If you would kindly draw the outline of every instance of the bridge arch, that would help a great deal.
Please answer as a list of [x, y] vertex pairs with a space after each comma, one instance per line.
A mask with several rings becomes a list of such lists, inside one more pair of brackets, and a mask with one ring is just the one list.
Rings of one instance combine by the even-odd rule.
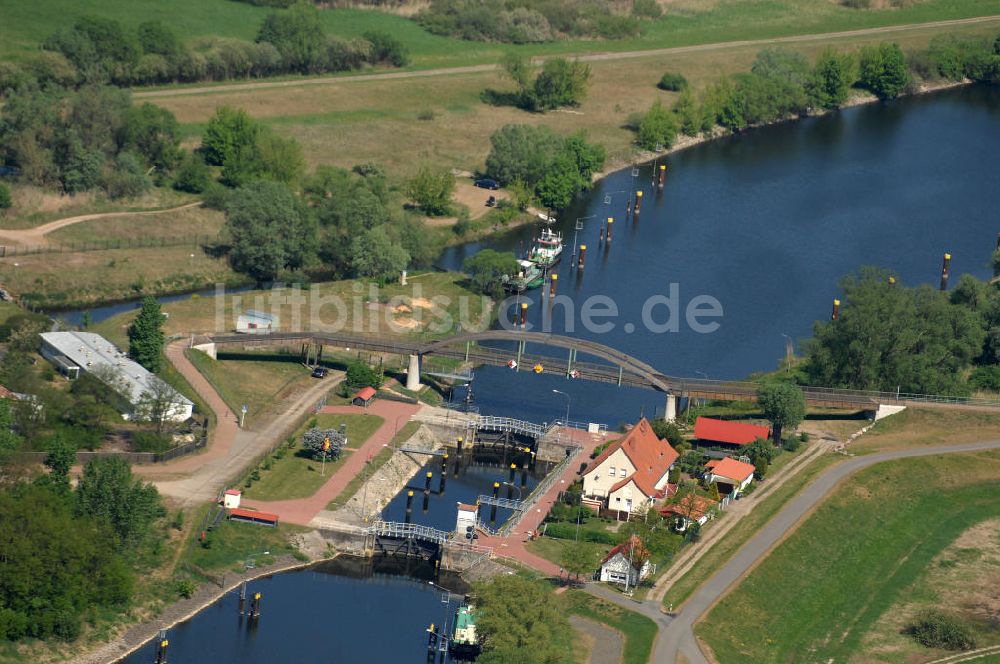
[[646, 380], [656, 389], [669, 394], [673, 391], [664, 376], [651, 366], [627, 354], [605, 345], [596, 342], [549, 333], [501, 330], [491, 330], [477, 333], [462, 333], [426, 344], [417, 352], [420, 356], [432, 354], [446, 347], [462, 343], [488, 341], [512, 341], [537, 344], [581, 352], [604, 360]]

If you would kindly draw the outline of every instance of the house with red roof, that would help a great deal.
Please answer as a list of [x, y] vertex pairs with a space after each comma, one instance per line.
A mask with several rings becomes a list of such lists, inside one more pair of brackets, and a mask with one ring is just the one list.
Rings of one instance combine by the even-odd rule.
[[623, 584], [629, 587], [635, 587], [654, 570], [650, 560], [650, 554], [637, 536], [633, 534], [626, 542], [613, 547], [601, 563], [600, 572], [600, 578], [602, 582]]
[[663, 498], [667, 490], [669, 472], [680, 454], [666, 441], [658, 438], [647, 420], [643, 418], [622, 438], [610, 444], [583, 472], [583, 496], [598, 503], [605, 508], [629, 515], [640, 512], [657, 500]]
[[705, 464], [707, 471], [705, 479], [708, 484], [714, 482], [718, 483], [720, 493], [735, 497], [751, 484], [754, 476], [755, 466], [729, 457], [721, 459], [712, 459]]
[[363, 407], [369, 406], [374, 400], [377, 394], [376, 390], [372, 386], [367, 386], [360, 389], [353, 395], [352, 400], [353, 405]]
[[676, 530], [682, 532], [695, 523], [703, 525], [713, 516], [719, 503], [707, 497], [697, 495], [693, 492], [689, 492], [682, 495], [674, 501], [666, 504], [659, 508], [660, 515], [674, 520], [674, 526]]
[[710, 444], [722, 444], [740, 446], [749, 444], [758, 439], [768, 439], [771, 434], [770, 429], [766, 426], [702, 417], [698, 417], [695, 423], [694, 432], [695, 438], [702, 442]]

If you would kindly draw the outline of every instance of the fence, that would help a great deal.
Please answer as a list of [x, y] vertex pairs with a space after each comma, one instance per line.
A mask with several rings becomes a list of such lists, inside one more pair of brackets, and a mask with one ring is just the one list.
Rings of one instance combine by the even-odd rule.
[[41, 254], [89, 252], [122, 249], [172, 247], [200, 247], [215, 242], [218, 238], [208, 235], [181, 237], [150, 237], [120, 238], [39, 245], [0, 245], [0, 257], [11, 257]]
[[[95, 458], [108, 457], [121, 458], [133, 464], [145, 464], [166, 462], [193, 452], [207, 446], [207, 427], [203, 426], [200, 433], [194, 441], [174, 447], [163, 452], [142, 452], [96, 451], [77, 451], [76, 456], [77, 463], [84, 464]], [[17, 455], [24, 460], [42, 462], [47, 456], [47, 452], [22, 452]]]

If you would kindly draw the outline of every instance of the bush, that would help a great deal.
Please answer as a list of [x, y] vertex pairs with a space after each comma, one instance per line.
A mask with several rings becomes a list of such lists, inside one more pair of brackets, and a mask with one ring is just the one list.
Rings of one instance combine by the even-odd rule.
[[884, 42], [876, 46], [869, 46], [862, 49], [860, 57], [860, 76], [861, 84], [881, 99], [892, 99], [901, 94], [909, 83], [909, 77], [904, 54], [897, 43]]
[[402, 67], [408, 65], [409, 57], [407, 50], [400, 41], [388, 33], [380, 31], [368, 31], [362, 36], [371, 44], [370, 63], [388, 63], [396, 67]]
[[4, 210], [9, 209], [12, 205], [12, 199], [10, 189], [6, 184], [0, 182], [0, 210]]
[[[183, 579], [176, 582], [175, 588], [179, 596], [185, 599], [190, 598], [194, 593], [196, 589], [195, 583], [189, 579]], [[207, 545], [208, 540], [204, 543]], [[204, 547], [208, 549], [208, 546]]]
[[973, 370], [969, 378], [969, 384], [978, 389], [993, 391], [1000, 391], [1000, 365], [979, 366]]
[[801, 444], [801, 440], [796, 437], [789, 437], [783, 441], [783, 446], [785, 450], [790, 452], [794, 452], [798, 450]]
[[173, 188], [179, 191], [198, 194], [205, 192], [211, 183], [211, 172], [209, 168], [199, 156], [194, 154], [189, 154], [183, 160], [174, 177]]
[[941, 648], [949, 650], [970, 650], [976, 647], [976, 641], [969, 628], [957, 618], [934, 610], [925, 613], [913, 624], [908, 627], [907, 633], [923, 646], [930, 648]]
[[688, 83], [685, 77], [678, 73], [666, 72], [661, 78], [657, 85], [658, 88], [668, 91], [682, 91], [688, 87]]
[[[549, 523], [545, 528], [545, 535], [551, 537], [559, 539], [575, 540], [577, 537], [577, 527], [575, 523]], [[582, 541], [593, 542], [601, 544], [614, 545], [618, 543], [619, 537], [615, 534], [610, 532], [579, 529], [579, 539]]]
[[668, 148], [673, 142], [678, 130], [676, 116], [665, 107], [657, 100], [650, 109], [642, 118], [639, 124], [637, 143], [643, 148], [649, 150]]
[[171, 437], [151, 431], [137, 431], [132, 434], [132, 447], [135, 452], [147, 452], [160, 453], [169, 449], [173, 446]]

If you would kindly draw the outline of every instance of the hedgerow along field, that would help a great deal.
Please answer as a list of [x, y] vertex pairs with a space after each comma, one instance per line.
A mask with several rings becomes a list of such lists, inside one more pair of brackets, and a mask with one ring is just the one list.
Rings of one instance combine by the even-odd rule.
[[796, 654], [807, 653], [809, 662], [849, 661], [882, 614], [897, 602], [935, 557], [965, 531], [979, 522], [1000, 516], [1000, 503], [997, 499], [997, 481], [1000, 476], [1000, 452], [986, 452], [901, 460], [877, 464], [851, 477], [729, 594], [696, 626], [696, 633], [711, 647], [719, 662], [783, 662], [796, 660]]
[[[681, 0], [667, 4], [664, 17], [645, 23], [645, 32], [639, 37], [620, 40], [571, 40], [519, 46], [478, 43], [431, 35], [406, 17], [371, 10], [355, 9], [327, 9], [321, 13], [328, 34], [352, 38], [372, 29], [386, 30], [404, 42], [411, 52], [414, 68], [468, 65], [498, 61], [503, 53], [513, 50], [532, 55], [624, 51], [866, 28], [992, 15], [998, 11], [994, 0], [925, 0], [894, 9], [851, 9], [831, 0]], [[161, 20], [185, 38], [212, 36], [252, 39], [263, 17], [271, 10], [232, 0], [175, 0], [168, 2], [145, 0], [108, 0], [89, 7], [69, 0], [41, 0], [31, 3], [0, 0], [4, 28], [0, 46], [0, 59], [16, 59], [33, 50], [56, 29], [70, 26], [78, 16], [91, 13], [117, 19], [132, 29], [144, 21]]]

